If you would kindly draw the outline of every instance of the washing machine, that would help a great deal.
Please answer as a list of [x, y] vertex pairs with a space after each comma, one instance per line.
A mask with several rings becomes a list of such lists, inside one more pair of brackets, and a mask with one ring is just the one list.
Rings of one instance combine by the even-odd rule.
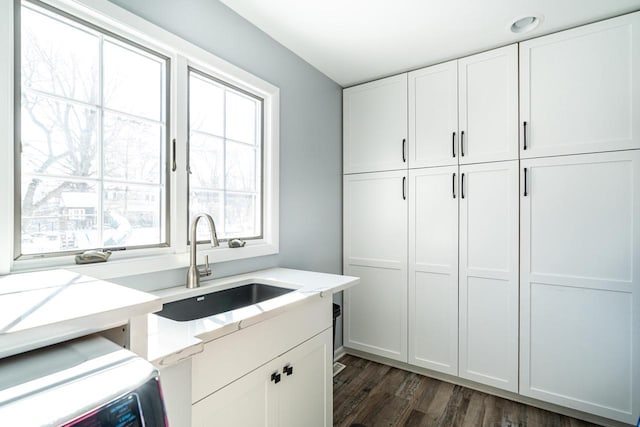
[[6, 358], [0, 360], [0, 426], [28, 427], [32, 426], [97, 427], [168, 427], [158, 371], [149, 362], [99, 335], [92, 335]]

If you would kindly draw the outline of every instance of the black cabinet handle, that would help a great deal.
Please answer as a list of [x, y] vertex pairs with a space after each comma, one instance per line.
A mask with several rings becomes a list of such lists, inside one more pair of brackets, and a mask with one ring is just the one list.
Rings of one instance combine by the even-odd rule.
[[172, 164], [172, 171], [175, 172], [177, 168], [176, 155], [176, 139], [173, 139], [172, 142], [172, 159], [173, 157]]
[[283, 374], [285, 374], [288, 376], [292, 375], [293, 371], [293, 367], [290, 365], [288, 364], [283, 367]]
[[527, 123], [525, 120], [523, 123], [523, 150], [527, 150]]
[[402, 142], [402, 155], [403, 163], [406, 163], [406, 156], [405, 152], [406, 144], [406, 139], [403, 139]]
[[465, 198], [464, 191], [464, 179], [465, 175], [463, 172], [461, 175], [461, 186], [460, 191], [461, 195], [461, 199], [463, 199]]
[[452, 137], [452, 150], [453, 158], [457, 157], [456, 156], [455, 145], [455, 140], [456, 132], [453, 132]]
[[406, 183], [406, 176], [403, 176], [402, 187], [402, 194], [403, 200], [406, 200], [406, 189], [405, 191]]
[[452, 176], [452, 191], [453, 199], [457, 198], [456, 197], [455, 188], [456, 177], [456, 173], [454, 172]]
[[461, 143], [461, 156], [464, 157], [464, 131], [461, 131], [460, 139]]
[[524, 168], [524, 191], [523, 196], [526, 197], [528, 196], [527, 187], [527, 168]]
[[271, 376], [271, 381], [277, 384], [278, 383], [281, 381], [281, 374], [274, 372]]

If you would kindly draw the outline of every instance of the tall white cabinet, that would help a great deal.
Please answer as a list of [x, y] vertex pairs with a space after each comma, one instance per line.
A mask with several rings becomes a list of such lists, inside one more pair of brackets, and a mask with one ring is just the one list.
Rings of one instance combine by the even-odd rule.
[[[362, 285], [348, 293], [345, 302], [345, 346], [605, 418], [635, 425], [640, 414], [640, 11], [403, 74], [345, 90], [345, 134], [344, 223], [345, 273], [362, 277]], [[367, 160], [382, 142], [376, 136], [383, 136], [388, 163]], [[380, 112], [394, 104], [393, 126], [383, 131]], [[353, 97], [371, 100], [354, 121]], [[405, 118], [408, 138], [398, 150]], [[370, 131], [370, 144], [353, 139]], [[353, 167], [360, 155], [365, 166]], [[406, 98], [398, 93], [406, 82]], [[392, 97], [390, 84], [398, 91]]]
[[345, 291], [344, 346], [401, 361], [407, 361], [407, 175], [406, 171], [393, 171], [344, 175], [344, 274], [360, 277], [360, 286]]
[[628, 423], [636, 423], [640, 415], [640, 192], [640, 37], [640, 13], [635, 13], [520, 43], [521, 183], [520, 289], [520, 394]]
[[[517, 87], [517, 44], [415, 71], [409, 73], [409, 169], [409, 363], [436, 371], [459, 376], [511, 391], [517, 391], [517, 365], [518, 291], [517, 286], [518, 188], [517, 169], [518, 146]], [[470, 184], [473, 191], [473, 199], [467, 196]], [[491, 346], [481, 345], [489, 339]]]
[[471, 380], [514, 392], [518, 391], [518, 161], [507, 161], [460, 166], [460, 207], [459, 298], [459, 376]]
[[640, 150], [523, 160], [521, 166], [522, 192], [521, 247], [521, 394], [630, 423], [638, 420], [640, 325]]
[[409, 170], [409, 297], [408, 301], [409, 337], [409, 363], [453, 375], [458, 375], [458, 225], [459, 175], [457, 166], [425, 168]]

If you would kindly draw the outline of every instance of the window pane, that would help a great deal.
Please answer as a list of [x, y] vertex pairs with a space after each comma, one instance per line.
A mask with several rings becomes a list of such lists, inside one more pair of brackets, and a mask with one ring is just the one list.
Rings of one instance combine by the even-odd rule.
[[226, 138], [254, 144], [256, 143], [256, 115], [257, 101], [228, 90], [226, 96]]
[[189, 183], [191, 187], [199, 188], [220, 189], [224, 189], [224, 144], [222, 139], [216, 138], [201, 134], [196, 133], [192, 133], [190, 140], [190, 168], [192, 173], [189, 176]]
[[[261, 187], [262, 171], [261, 135], [255, 131], [261, 128], [261, 102], [215, 80], [190, 71], [189, 110], [191, 136], [190, 145], [190, 158], [189, 193], [190, 197], [189, 216], [191, 220], [197, 213], [203, 212], [211, 214], [216, 224], [219, 238], [224, 239], [236, 237], [245, 238], [262, 237]], [[199, 224], [197, 235], [199, 240], [209, 240], [207, 228]]]
[[65, 181], [61, 180], [23, 177], [22, 186], [22, 202], [21, 241], [23, 254], [31, 254], [92, 248], [100, 246], [96, 214], [98, 205], [97, 186], [94, 182]]
[[167, 60], [78, 20], [33, 4], [21, 7], [21, 122], [19, 131], [22, 145], [22, 155], [18, 157], [21, 187], [21, 217], [15, 228], [21, 227], [20, 253], [25, 255], [64, 251], [76, 251], [113, 246], [159, 245], [166, 242], [166, 124], [168, 120], [165, 102]]
[[223, 120], [224, 114], [223, 110], [224, 106], [223, 98], [224, 94], [223, 88], [211, 81], [207, 81], [202, 77], [194, 73], [190, 73], [189, 86], [189, 125], [190, 131], [199, 131], [218, 136], [223, 136]]
[[160, 183], [161, 162], [163, 145], [162, 130], [161, 126], [127, 116], [104, 112], [104, 173], [105, 177], [139, 182]]
[[[190, 211], [189, 225], [195, 216], [201, 213], [207, 213], [212, 216], [215, 224], [218, 237], [221, 238], [225, 235], [224, 226], [222, 219], [222, 214], [223, 208], [222, 203], [223, 197], [221, 192], [198, 190], [190, 191], [189, 200], [189, 213]], [[204, 220], [200, 220], [198, 224], [197, 233], [197, 240], [210, 240], [208, 224]]]
[[255, 191], [256, 185], [256, 149], [252, 146], [227, 141], [226, 148], [226, 186], [227, 190]]
[[126, 48], [105, 40], [104, 45], [104, 101], [107, 108], [159, 121], [161, 120], [163, 87], [162, 80], [163, 63], [151, 58], [144, 54], [135, 52], [130, 48]]
[[228, 193], [226, 197], [225, 216], [225, 232], [228, 237], [250, 236], [259, 235], [260, 233], [256, 226], [256, 204], [254, 195], [236, 194]]
[[21, 13], [21, 62], [22, 71], [21, 75], [22, 87], [38, 90], [89, 103], [96, 103], [98, 99], [99, 51], [99, 38], [94, 35], [35, 11], [29, 8], [23, 7]]
[[95, 176], [97, 172], [98, 156], [97, 149], [98, 111], [64, 102], [59, 102], [52, 99], [23, 93], [21, 118], [22, 168], [23, 173], [32, 173], [84, 177]]
[[164, 242], [164, 227], [162, 219], [164, 215], [164, 203], [160, 187], [127, 185], [123, 184], [105, 184], [103, 212], [103, 246], [129, 246], [155, 244]]

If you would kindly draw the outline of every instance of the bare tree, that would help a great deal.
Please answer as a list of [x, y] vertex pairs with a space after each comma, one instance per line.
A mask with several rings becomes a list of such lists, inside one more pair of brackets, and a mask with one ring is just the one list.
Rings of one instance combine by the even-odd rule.
[[[26, 118], [41, 131], [45, 141], [26, 141], [23, 150], [29, 151], [32, 171], [37, 174], [47, 174], [54, 170], [59, 174], [80, 177], [90, 175], [95, 164], [97, 146], [96, 137], [96, 130], [98, 123], [97, 111], [68, 103], [62, 103], [45, 97], [23, 92], [22, 97], [22, 114], [28, 116], [21, 119], [24, 123]], [[53, 45], [45, 46], [41, 45], [35, 36], [26, 29], [24, 32], [21, 70], [23, 88], [35, 88], [47, 86], [49, 91], [69, 99], [96, 99], [98, 91], [97, 79], [88, 80], [80, 78], [75, 56], [58, 55]], [[86, 191], [87, 184], [65, 181], [42, 192], [44, 185], [42, 178], [33, 177], [27, 184], [23, 194], [22, 207], [22, 215], [27, 218], [65, 191]], [[93, 70], [95, 76], [99, 70]]]

